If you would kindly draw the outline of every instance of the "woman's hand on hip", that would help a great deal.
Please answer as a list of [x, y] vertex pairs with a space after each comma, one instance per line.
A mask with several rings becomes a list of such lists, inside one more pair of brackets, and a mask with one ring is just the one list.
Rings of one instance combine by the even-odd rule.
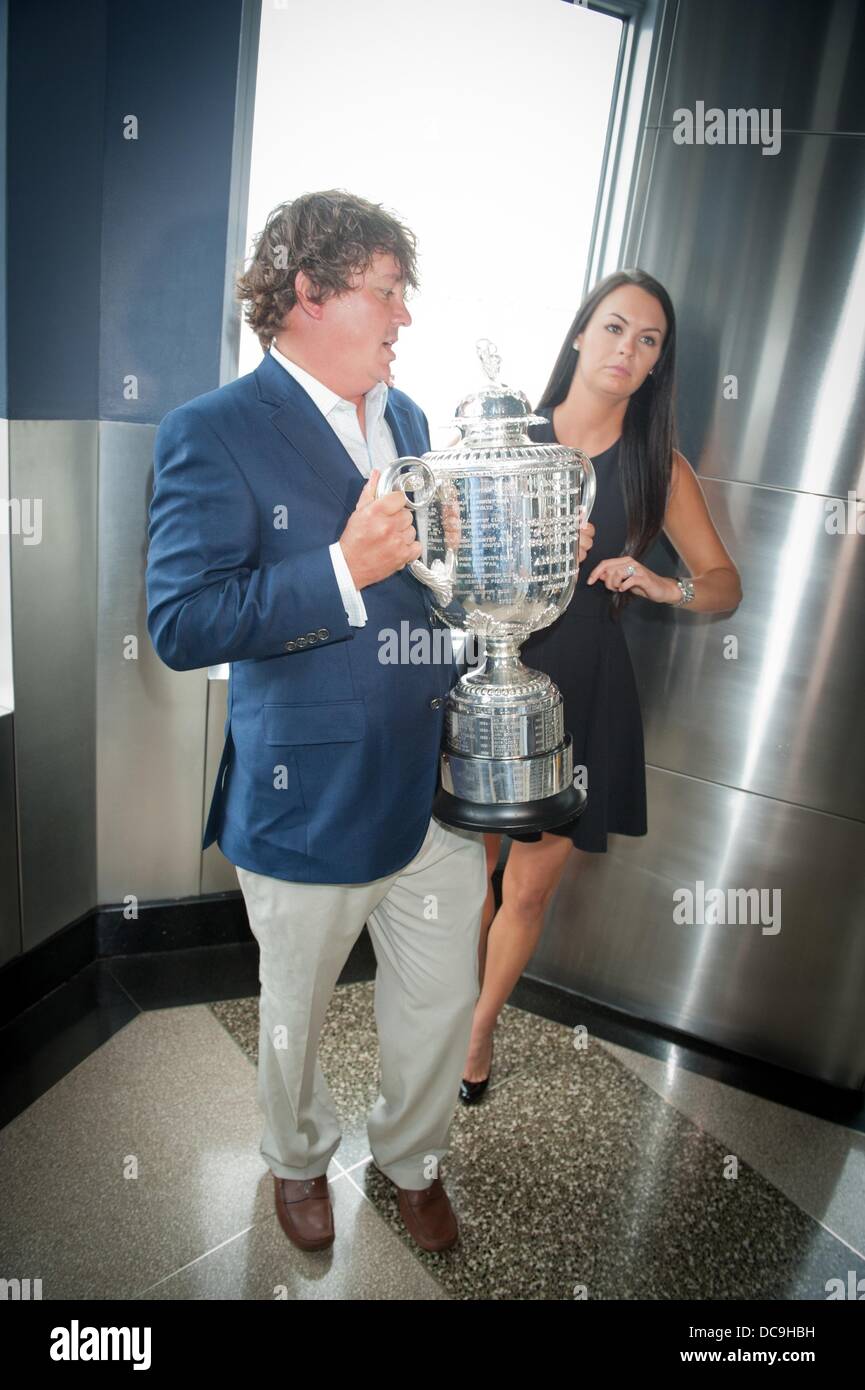
[[[592, 572], [586, 584], [591, 585], [601, 580], [609, 590], [623, 592], [631, 591], [636, 595], [658, 603], [675, 604], [681, 597], [681, 591], [675, 580], [658, 575], [631, 557], [627, 555], [601, 561]], [[628, 573], [629, 568], [633, 569], [633, 574]]]

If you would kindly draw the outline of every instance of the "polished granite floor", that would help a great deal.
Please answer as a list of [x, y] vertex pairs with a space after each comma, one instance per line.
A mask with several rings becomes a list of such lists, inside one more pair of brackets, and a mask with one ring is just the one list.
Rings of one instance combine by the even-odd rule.
[[[364, 1119], [378, 1092], [372, 981], [349, 972], [331, 1000], [320, 1057], [343, 1123], [343, 1141], [330, 1168], [337, 1241], [330, 1251], [306, 1255], [287, 1242], [274, 1213], [272, 1179], [258, 1151], [261, 1127], [254, 1080], [258, 1027], [254, 948], [226, 947], [98, 963], [77, 982], [78, 1001], [54, 997], [4, 1033], [19, 1052], [3, 1097], [10, 1118], [0, 1134], [1, 1240], [6, 1276], [41, 1278], [45, 1299], [544, 1299], [825, 1299], [828, 1279], [865, 1278], [865, 1146], [860, 1113], [837, 1108], [830, 1091], [768, 1068], [675, 1043], [523, 981], [499, 1021], [491, 1086], [481, 1105], [457, 1108], [443, 1176], [461, 1223], [461, 1243], [449, 1253], [430, 1255], [414, 1245], [398, 1218], [392, 1186], [370, 1166]], [[69, 1014], [65, 1040], [46, 1024], [46, 1007]], [[585, 1047], [574, 1046], [573, 1018], [589, 1022]]]

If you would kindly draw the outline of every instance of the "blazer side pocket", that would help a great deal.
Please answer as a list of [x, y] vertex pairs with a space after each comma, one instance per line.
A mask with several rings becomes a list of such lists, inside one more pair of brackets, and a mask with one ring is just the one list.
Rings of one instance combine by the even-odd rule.
[[355, 699], [311, 704], [264, 704], [264, 737], [267, 745], [302, 745], [357, 741], [365, 736], [367, 724], [364, 700]]

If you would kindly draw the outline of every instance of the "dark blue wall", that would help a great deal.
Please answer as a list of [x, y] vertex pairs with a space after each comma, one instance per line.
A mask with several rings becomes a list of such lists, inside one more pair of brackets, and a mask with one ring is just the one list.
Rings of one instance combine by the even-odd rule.
[[[218, 386], [230, 179], [241, 12], [241, 0], [152, 0], [109, 5], [107, 78], [105, 108], [100, 415], [105, 419], [152, 421], [188, 398]], [[139, 402], [123, 401], [122, 378], [128, 371], [139, 376]], [[139, 117], [139, 140], [122, 139], [122, 117], [130, 111]]]
[[[232, 143], [242, 2], [238, 0], [109, 0], [8, 0], [8, 89], [6, 150], [8, 163], [6, 313], [9, 364], [2, 413], [12, 418], [121, 420], [156, 423], [173, 406], [219, 384], [219, 362]], [[139, 400], [123, 400], [123, 377], [138, 377]], [[123, 139], [123, 117], [137, 116], [138, 139]]]
[[92, 418], [97, 416], [100, 220], [105, 54], [104, 4], [47, 3], [43, 0], [10, 0], [8, 29], [7, 184], [7, 285], [8, 415], [12, 418]]

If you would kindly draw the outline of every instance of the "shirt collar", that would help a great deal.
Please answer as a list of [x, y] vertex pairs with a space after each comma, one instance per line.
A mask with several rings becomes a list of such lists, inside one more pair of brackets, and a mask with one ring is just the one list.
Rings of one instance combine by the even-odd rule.
[[[325, 417], [336, 411], [349, 412], [357, 421], [357, 413], [353, 403], [343, 398], [282, 353], [271, 343], [269, 350], [271, 356], [296, 379]], [[388, 388], [386, 383], [379, 381], [365, 395], [365, 419], [367, 426], [375, 424], [384, 413], [388, 397]]]

